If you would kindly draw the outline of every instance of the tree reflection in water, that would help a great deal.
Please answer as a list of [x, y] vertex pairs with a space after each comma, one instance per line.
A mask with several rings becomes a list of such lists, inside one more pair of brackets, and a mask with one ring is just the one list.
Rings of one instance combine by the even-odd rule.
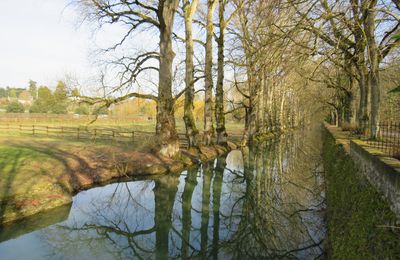
[[241, 204], [233, 212], [230, 217], [240, 214], [240, 221], [234, 236], [224, 243], [231, 251], [234, 258], [248, 257], [253, 258], [314, 258], [323, 257], [323, 243], [325, 235], [325, 228], [323, 220], [324, 198], [321, 167], [319, 157], [319, 150], [314, 147], [318, 143], [306, 143], [306, 138], [297, 136], [289, 136], [275, 143], [257, 147], [250, 147], [244, 154], [244, 170], [242, 178], [245, 183]]
[[81, 258], [85, 255], [90, 258], [136, 258], [140, 259], [191, 258], [274, 258], [278, 257], [297, 258], [312, 258], [323, 257], [323, 242], [325, 235], [325, 228], [323, 220], [324, 198], [322, 175], [320, 167], [320, 149], [318, 139], [308, 137], [316, 134], [310, 131], [282, 137], [279, 141], [271, 141], [255, 147], [251, 147], [242, 153], [237, 151], [232, 152], [226, 158], [222, 157], [213, 162], [203, 164], [201, 168], [192, 168], [179, 175], [171, 174], [150, 179], [109, 185], [105, 187], [92, 189], [77, 195], [68, 220], [39, 231], [38, 239], [45, 241], [47, 245], [44, 254], [49, 257]]
[[192, 220], [191, 216], [192, 208], [192, 198], [194, 189], [197, 185], [197, 168], [193, 168], [188, 170], [185, 179], [185, 186], [182, 195], [182, 238], [181, 255], [183, 259], [189, 258], [190, 246], [190, 233], [192, 229]]

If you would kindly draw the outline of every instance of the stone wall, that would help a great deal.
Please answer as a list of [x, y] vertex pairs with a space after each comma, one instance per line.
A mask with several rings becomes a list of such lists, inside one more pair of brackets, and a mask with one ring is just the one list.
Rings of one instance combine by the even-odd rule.
[[398, 230], [396, 223], [396, 215], [390, 207], [390, 203], [382, 195], [375, 186], [370, 183], [361, 171], [365, 171], [361, 164], [369, 162], [369, 158], [358, 152], [353, 149], [353, 157], [350, 156], [350, 133], [333, 126], [325, 126], [326, 134], [323, 140], [323, 151], [322, 155], [324, 164], [326, 191], [326, 219], [328, 234], [326, 242], [327, 259], [400, 259], [400, 242]]
[[359, 167], [360, 171], [368, 180], [383, 196], [390, 206], [392, 211], [396, 214], [397, 218], [400, 219], [400, 161], [396, 159], [384, 156], [380, 151], [369, 146], [365, 142], [358, 140], [350, 140], [350, 155]]

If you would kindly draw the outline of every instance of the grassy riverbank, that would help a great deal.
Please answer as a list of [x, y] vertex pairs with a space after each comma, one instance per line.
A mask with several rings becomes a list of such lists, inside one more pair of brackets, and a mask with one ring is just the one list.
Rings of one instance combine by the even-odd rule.
[[324, 140], [323, 152], [326, 177], [326, 193], [327, 213], [328, 235], [328, 253], [331, 259], [395, 259], [400, 257], [400, 230], [395, 228], [390, 228], [394, 223], [395, 217], [388, 205], [381, 197], [379, 193], [359, 174], [356, 166], [349, 156], [341, 146], [337, 146], [333, 137], [328, 132]]
[[[0, 137], [0, 223], [15, 220], [70, 203], [73, 195], [80, 190], [121, 178], [132, 176], [155, 174], [160, 174], [179, 171], [192, 164], [198, 159], [205, 160], [213, 158], [230, 150], [219, 146], [209, 147], [202, 147], [198, 150], [182, 151], [181, 155], [173, 159], [165, 158], [151, 152], [147, 146], [140, 150], [135, 147], [114, 143], [95, 143], [88, 141], [80, 142], [45, 138], [9, 137]], [[236, 147], [232, 144], [230, 149]]]

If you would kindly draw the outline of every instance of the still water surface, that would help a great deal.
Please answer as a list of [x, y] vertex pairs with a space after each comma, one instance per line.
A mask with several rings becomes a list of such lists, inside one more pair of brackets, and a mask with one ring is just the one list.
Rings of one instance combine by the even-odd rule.
[[244, 151], [234, 151], [209, 163], [188, 170], [181, 173], [107, 185], [81, 192], [74, 197], [72, 206], [40, 217], [28, 225], [19, 224], [18, 228], [12, 227], [0, 231], [0, 259], [135, 259], [196, 258], [233, 259], [298, 258], [303, 259], [324, 258], [324, 242], [326, 230], [323, 216], [325, 207], [324, 203], [323, 176], [320, 163], [320, 140], [309, 132], [298, 132]]

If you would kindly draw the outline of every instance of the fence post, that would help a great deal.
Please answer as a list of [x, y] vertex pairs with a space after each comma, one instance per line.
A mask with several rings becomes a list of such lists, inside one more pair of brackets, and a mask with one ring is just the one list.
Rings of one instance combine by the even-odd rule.
[[394, 122], [390, 121], [386, 131], [387, 136], [387, 140], [381, 140], [384, 141], [386, 143], [385, 146], [385, 153], [389, 154], [391, 156], [391, 149], [393, 137], [392, 135], [393, 133], [393, 123]]
[[116, 131], [112, 130], [112, 138], [115, 142], [115, 132]]
[[390, 152], [391, 148], [392, 137], [391, 134], [392, 136], [392, 131], [393, 127], [392, 126], [393, 124], [391, 120], [388, 124], [388, 126], [386, 132], [386, 138], [387, 136], [386, 140], [381, 140], [385, 142], [385, 149], [384, 151], [385, 153], [390, 155], [391, 151]]
[[393, 155], [391, 156], [395, 157], [399, 155], [397, 155], [397, 150], [399, 147], [399, 135], [398, 137], [397, 133], [400, 129], [399, 128], [399, 124], [396, 122], [395, 121], [393, 128], [394, 128], [393, 131], [393, 139], [392, 137], [393, 142], [392, 147], [392, 151]]
[[96, 141], [97, 135], [97, 129], [95, 127], [94, 132], [94, 138]]
[[396, 126], [396, 135], [397, 143], [396, 147], [397, 147], [395, 151], [395, 155], [400, 161], [400, 122], [398, 122]]
[[135, 139], [134, 135], [134, 131], [132, 131], [132, 141], [133, 143]]
[[78, 126], [77, 131], [77, 138], [79, 141], [80, 137], [80, 129]]
[[395, 121], [393, 125], [392, 123], [392, 130], [391, 139], [390, 150], [391, 156], [395, 156], [396, 138], [396, 136], [397, 126]]
[[[377, 145], [376, 145], [378, 149], [385, 151], [385, 149], [383, 141], [381, 137], [385, 135], [385, 130], [387, 133], [387, 128], [384, 121], [381, 125], [381, 128], [383, 129], [379, 129], [379, 133], [378, 131], [375, 142], [377, 142]], [[389, 124], [388, 122], [387, 124]]]

